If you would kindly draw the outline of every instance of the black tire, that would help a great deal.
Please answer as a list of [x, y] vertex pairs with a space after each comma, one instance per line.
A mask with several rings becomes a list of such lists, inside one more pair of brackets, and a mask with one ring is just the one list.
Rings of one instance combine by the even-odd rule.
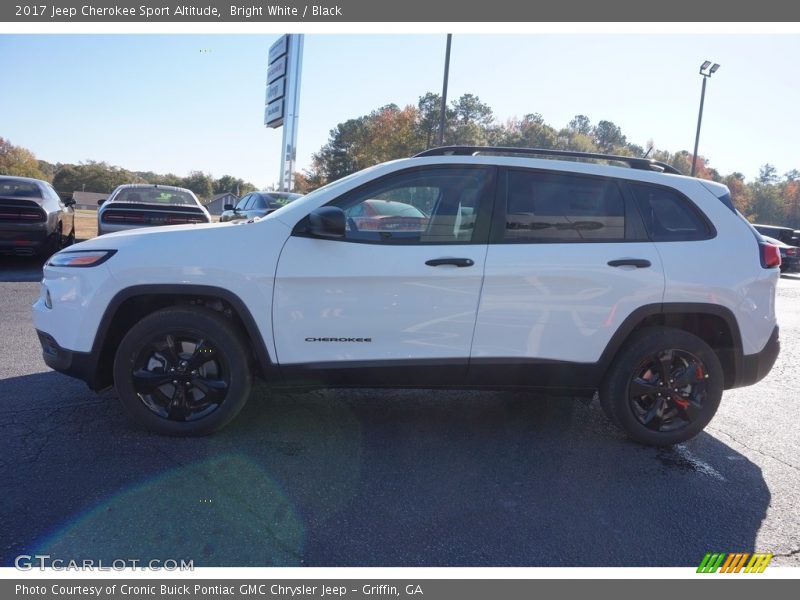
[[73, 226], [72, 231], [66, 239], [63, 244], [63, 247], [68, 247], [73, 245], [76, 241], [76, 233], [74, 225]]
[[129, 330], [119, 345], [114, 362], [114, 382], [123, 410], [135, 424], [160, 434], [183, 436], [197, 436], [209, 434], [223, 427], [237, 415], [249, 397], [252, 379], [246, 346], [241, 336], [224, 317], [208, 309], [197, 307], [170, 307], [155, 312], [143, 318]]
[[634, 335], [616, 357], [600, 390], [601, 405], [615, 423], [634, 441], [650, 446], [670, 446], [692, 438], [705, 428], [717, 411], [724, 387], [724, 374], [716, 353], [699, 337], [681, 330], [664, 327], [648, 327]]
[[47, 259], [64, 247], [62, 235], [62, 225], [59, 223], [56, 230], [47, 238], [38, 251], [40, 258]]

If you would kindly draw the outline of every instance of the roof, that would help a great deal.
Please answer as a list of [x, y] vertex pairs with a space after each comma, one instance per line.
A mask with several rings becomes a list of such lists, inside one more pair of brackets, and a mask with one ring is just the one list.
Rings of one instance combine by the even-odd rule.
[[184, 192], [193, 193], [190, 189], [181, 187], [162, 184], [136, 183], [130, 184], [123, 184], [117, 187], [115, 191], [120, 189], [135, 188], [155, 188], [176, 191]]

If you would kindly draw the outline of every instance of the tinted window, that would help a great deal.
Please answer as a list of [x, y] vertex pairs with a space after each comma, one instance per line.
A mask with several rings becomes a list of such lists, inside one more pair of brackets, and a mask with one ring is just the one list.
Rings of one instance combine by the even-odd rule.
[[153, 188], [145, 187], [141, 188], [126, 188], [121, 190], [114, 199], [115, 202], [138, 203], [158, 204], [181, 205], [188, 205], [197, 206], [197, 203], [189, 193], [183, 191], [152, 187]]
[[670, 189], [631, 182], [630, 186], [634, 193], [646, 228], [653, 241], [673, 241], [707, 239], [711, 233], [709, 226], [696, 209], [685, 197]]
[[625, 239], [625, 203], [617, 184], [612, 180], [599, 179], [565, 174], [513, 171], [509, 171], [507, 177], [506, 216], [504, 239], [510, 241], [555, 241], [620, 240]]
[[264, 197], [258, 195], [254, 195], [254, 200], [248, 207], [248, 209], [253, 210], [265, 210], [267, 207], [267, 203]]
[[36, 183], [23, 181], [12, 179], [4, 179], [0, 178], [0, 195], [7, 197], [28, 198], [41, 198], [42, 194], [40, 188]]
[[302, 194], [282, 193], [271, 193], [265, 196], [270, 210], [276, 210], [282, 207], [296, 199], [302, 197]]
[[236, 206], [236, 210], [245, 210], [247, 207], [248, 203], [250, 203], [253, 198], [253, 194], [249, 194], [244, 197], [240, 199]]
[[384, 243], [467, 243], [472, 241], [479, 205], [483, 202], [492, 203], [492, 169], [437, 167], [417, 170], [387, 177], [362, 187], [331, 203], [344, 209], [347, 219], [345, 240]]

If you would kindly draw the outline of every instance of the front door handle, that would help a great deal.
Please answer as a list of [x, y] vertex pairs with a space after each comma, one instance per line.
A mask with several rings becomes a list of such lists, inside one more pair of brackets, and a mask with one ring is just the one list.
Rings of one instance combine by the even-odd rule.
[[464, 258], [439, 258], [437, 259], [430, 259], [425, 262], [426, 265], [434, 267], [444, 265], [454, 265], [458, 267], [469, 267], [474, 265], [474, 261], [472, 259]]
[[617, 259], [615, 260], [610, 260], [607, 264], [612, 267], [629, 266], [633, 266], [637, 268], [646, 268], [651, 266], [651, 261], [644, 259]]

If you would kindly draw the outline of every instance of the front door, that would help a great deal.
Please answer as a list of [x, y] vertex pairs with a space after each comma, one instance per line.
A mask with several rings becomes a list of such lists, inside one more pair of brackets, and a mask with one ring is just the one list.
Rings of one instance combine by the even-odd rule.
[[334, 381], [344, 382], [342, 370], [359, 369], [352, 381], [367, 382], [364, 371], [371, 369], [378, 384], [435, 384], [439, 367], [444, 378], [465, 375], [480, 295], [491, 210], [495, 191], [495, 169], [490, 167], [456, 167], [440, 166], [411, 169], [387, 176], [349, 192], [328, 204], [344, 209], [347, 219], [346, 237], [339, 239], [317, 239], [304, 232], [302, 221], [283, 248], [276, 275], [273, 317], [278, 362], [287, 374], [295, 367], [322, 378], [325, 371], [339, 371]]

